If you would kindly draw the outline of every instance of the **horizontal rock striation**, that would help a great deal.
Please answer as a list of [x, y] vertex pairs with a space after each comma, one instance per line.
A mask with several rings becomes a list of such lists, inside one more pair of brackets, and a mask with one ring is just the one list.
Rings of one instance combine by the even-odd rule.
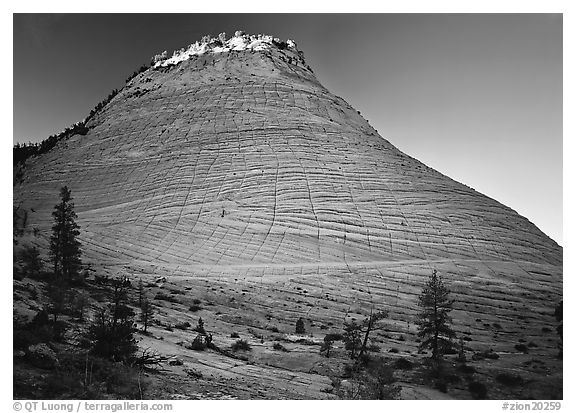
[[[22, 181], [14, 186], [14, 203], [29, 211], [29, 228], [39, 228], [40, 243], [47, 243], [52, 222], [50, 215], [61, 185], [71, 187], [81, 230], [84, 260], [111, 272], [122, 271], [131, 274], [156, 274], [219, 280], [243, 279], [269, 291], [278, 291], [281, 301], [288, 282], [307, 282], [318, 295], [304, 311], [323, 319], [348, 315], [351, 307], [390, 306], [393, 319], [414, 329], [407, 320], [414, 316], [416, 297], [433, 267], [443, 274], [458, 296], [457, 305], [462, 331], [482, 331], [473, 319], [481, 313], [516, 330], [516, 315], [526, 314], [534, 331], [553, 322], [553, 307], [562, 295], [562, 249], [525, 218], [500, 203], [437, 172], [404, 153], [382, 138], [355, 109], [320, 84], [296, 47], [269, 47], [258, 50], [232, 50], [194, 55], [173, 65], [158, 65], [136, 76], [99, 112], [86, 123], [90, 132], [63, 140], [50, 152], [27, 161]], [[321, 303], [329, 293], [342, 296], [340, 307]]]

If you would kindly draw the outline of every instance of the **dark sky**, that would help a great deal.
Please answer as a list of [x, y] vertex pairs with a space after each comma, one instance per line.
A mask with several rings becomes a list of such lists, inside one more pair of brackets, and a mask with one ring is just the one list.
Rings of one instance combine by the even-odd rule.
[[13, 142], [39, 141], [81, 119], [113, 89], [122, 87], [126, 77], [156, 54], [164, 50], [170, 53], [199, 39], [205, 34], [232, 33], [240, 29], [252, 34], [263, 33], [295, 40], [322, 84], [356, 108], [383, 136], [400, 149], [443, 173], [509, 206], [527, 218], [562, 245], [562, 15], [527, 14], [473, 15], [413, 14], [326, 14], [322, 15], [266, 14], [137, 14], [31, 15], [15, 14], [13, 20], [13, 55], [14, 127]]

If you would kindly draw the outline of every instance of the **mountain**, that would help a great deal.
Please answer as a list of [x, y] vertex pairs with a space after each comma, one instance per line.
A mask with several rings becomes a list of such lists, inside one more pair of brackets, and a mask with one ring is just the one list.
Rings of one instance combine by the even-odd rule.
[[136, 75], [84, 123], [83, 133], [67, 134], [50, 150], [27, 159], [13, 188], [14, 206], [27, 212], [27, 232], [32, 243], [46, 250], [52, 223], [51, 213], [63, 184], [71, 188], [81, 232], [84, 261], [101, 273], [113, 275], [121, 273], [133, 278], [165, 276], [171, 283], [203, 290], [212, 301], [236, 299], [226, 310], [205, 317], [222, 326], [251, 325], [262, 329], [272, 324], [290, 330], [298, 317], [306, 317], [309, 329], [318, 333], [349, 318], [362, 319], [373, 307], [389, 310], [386, 338], [413, 351], [417, 344], [397, 342], [399, 336], [415, 337], [416, 299], [433, 268], [443, 275], [455, 298], [454, 325], [459, 335], [473, 338], [475, 349], [512, 352], [519, 339], [536, 342], [538, 355], [556, 352], [556, 336], [542, 334], [542, 328], [554, 328], [554, 308], [562, 296], [562, 248], [521, 215], [506, 206], [438, 172], [397, 149], [373, 129], [357, 110], [322, 86], [294, 42], [237, 32], [233, 38], [207, 38], [169, 56], [157, 55], [151, 67]]

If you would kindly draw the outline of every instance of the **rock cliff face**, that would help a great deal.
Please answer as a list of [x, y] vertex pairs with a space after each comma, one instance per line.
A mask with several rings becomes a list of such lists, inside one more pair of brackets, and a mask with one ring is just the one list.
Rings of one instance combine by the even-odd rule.
[[[51, 212], [62, 184], [71, 187], [81, 231], [84, 259], [105, 271], [168, 276], [254, 282], [266, 293], [274, 290], [278, 300], [289, 299], [295, 281], [306, 285], [313, 305], [294, 312], [306, 312], [309, 318], [340, 319], [342, 315], [361, 314], [367, 303], [390, 308], [395, 327], [413, 329], [416, 297], [427, 276], [436, 268], [455, 293], [459, 331], [484, 331], [487, 343], [494, 340], [490, 331], [473, 320], [496, 321], [513, 332], [539, 321], [533, 331], [553, 322], [552, 311], [562, 292], [562, 249], [525, 218], [505, 206], [445, 176], [405, 154], [383, 139], [352, 106], [323, 88], [293, 43], [266, 42], [260, 47], [207, 49], [178, 60], [160, 57], [155, 66], [136, 76], [100, 111], [86, 123], [90, 132], [61, 141], [50, 152], [28, 160], [21, 183], [14, 185], [14, 202], [29, 212], [29, 228], [37, 227], [46, 244], [50, 233]], [[340, 299], [342, 304], [326, 301], [327, 297]]]

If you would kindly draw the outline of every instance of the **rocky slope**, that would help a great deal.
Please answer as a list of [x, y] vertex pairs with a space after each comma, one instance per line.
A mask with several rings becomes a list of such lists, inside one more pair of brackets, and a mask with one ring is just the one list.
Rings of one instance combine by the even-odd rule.
[[[14, 203], [28, 212], [28, 230], [36, 229], [35, 244], [46, 247], [51, 225], [51, 212], [62, 184], [71, 187], [80, 226], [84, 259], [100, 272], [138, 277], [167, 276], [183, 287], [206, 283], [228, 297], [240, 298], [252, 316], [243, 318], [235, 304], [202, 316], [226, 330], [271, 315], [259, 328], [272, 323], [290, 330], [298, 317], [306, 316], [312, 331], [325, 324], [340, 325], [347, 316], [359, 318], [375, 307], [390, 310], [389, 332], [414, 337], [417, 294], [433, 268], [438, 270], [455, 294], [455, 329], [472, 337], [478, 349], [489, 348], [512, 353], [519, 338], [538, 341], [541, 354], [553, 355], [557, 343], [542, 334], [542, 328], [554, 325], [553, 310], [562, 295], [562, 249], [525, 218], [505, 206], [445, 176], [405, 154], [383, 139], [353, 107], [321, 86], [293, 42], [281, 42], [268, 37], [252, 40], [237, 34], [236, 41], [186, 48], [171, 58], [159, 55], [154, 66], [135, 77], [100, 111], [87, 122], [88, 133], [60, 141], [50, 152], [27, 160], [22, 180], [14, 186]], [[417, 344], [396, 343], [413, 352]]]

